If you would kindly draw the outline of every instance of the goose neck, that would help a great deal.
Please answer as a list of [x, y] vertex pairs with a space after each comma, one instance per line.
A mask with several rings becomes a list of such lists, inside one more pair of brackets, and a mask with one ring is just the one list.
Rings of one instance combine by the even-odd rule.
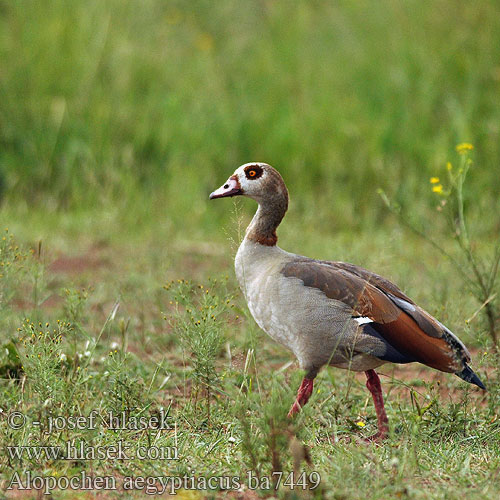
[[246, 238], [250, 240], [266, 246], [275, 246], [278, 239], [276, 231], [284, 216], [288, 207], [288, 195], [277, 198], [270, 202], [260, 201], [258, 208], [250, 224], [247, 229]]

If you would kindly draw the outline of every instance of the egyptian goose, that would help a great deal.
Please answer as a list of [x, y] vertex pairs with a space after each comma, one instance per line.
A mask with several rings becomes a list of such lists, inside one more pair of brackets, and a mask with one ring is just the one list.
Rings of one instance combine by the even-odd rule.
[[239, 167], [223, 186], [210, 194], [210, 199], [243, 195], [254, 199], [258, 204], [258, 209], [249, 226], [235, 258], [236, 275], [252, 315], [259, 326], [275, 340], [293, 352], [306, 373], [288, 416], [295, 415], [308, 400], [313, 390], [313, 381], [321, 367], [328, 364], [337, 367], [357, 371], [365, 371], [367, 379], [366, 385], [373, 398], [378, 422], [378, 431], [370, 440], [381, 440], [388, 434], [388, 424], [379, 377], [374, 369], [387, 362], [398, 363], [419, 362], [444, 372], [454, 373], [464, 380], [485, 390], [483, 383], [467, 364], [471, 359], [469, 352], [460, 340], [446, 327], [417, 305], [396, 286], [385, 278], [355, 265], [342, 262], [317, 260], [286, 252], [277, 246], [276, 230], [283, 218], [288, 207], [288, 192], [280, 173], [269, 165], [264, 163], [249, 163]]

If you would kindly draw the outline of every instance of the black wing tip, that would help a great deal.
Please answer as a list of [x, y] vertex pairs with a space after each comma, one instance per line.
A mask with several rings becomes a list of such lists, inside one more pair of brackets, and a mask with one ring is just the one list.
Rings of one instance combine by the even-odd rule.
[[461, 378], [467, 382], [475, 385], [486, 391], [487, 390], [483, 383], [482, 382], [476, 374], [470, 367], [466, 365], [464, 369], [460, 372], [456, 373], [457, 376]]

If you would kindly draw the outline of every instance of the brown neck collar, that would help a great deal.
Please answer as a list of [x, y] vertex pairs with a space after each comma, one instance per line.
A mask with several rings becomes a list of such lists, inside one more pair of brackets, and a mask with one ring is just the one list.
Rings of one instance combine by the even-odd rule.
[[277, 228], [281, 222], [288, 208], [288, 193], [283, 183], [279, 190], [276, 190], [271, 198], [259, 200], [259, 206], [256, 213], [247, 229], [246, 238], [262, 245], [269, 246], [275, 246], [278, 239], [276, 232]]

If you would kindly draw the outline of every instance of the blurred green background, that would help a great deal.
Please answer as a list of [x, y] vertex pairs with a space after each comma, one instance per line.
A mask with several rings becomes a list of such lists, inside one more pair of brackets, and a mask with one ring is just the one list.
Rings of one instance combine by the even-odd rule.
[[229, 203], [207, 204], [207, 194], [220, 185], [238, 165], [253, 160], [265, 161], [280, 169], [291, 191], [294, 209], [306, 223], [316, 222], [325, 230], [359, 229], [385, 223], [387, 212], [376, 192], [380, 186], [411, 211], [421, 212], [424, 217], [431, 198], [428, 176], [442, 173], [447, 160], [453, 161], [457, 142], [473, 142], [476, 167], [469, 180], [468, 201], [471, 209], [486, 214], [499, 209], [500, 167], [500, 1], [457, 2], [453, 0], [259, 1], [62, 0], [17, 2], [2, 0], [0, 4], [0, 167], [3, 209], [27, 215], [112, 210], [118, 218], [128, 214], [131, 224], [165, 221], [173, 228], [185, 229], [187, 224], [202, 235], [227, 217]]

